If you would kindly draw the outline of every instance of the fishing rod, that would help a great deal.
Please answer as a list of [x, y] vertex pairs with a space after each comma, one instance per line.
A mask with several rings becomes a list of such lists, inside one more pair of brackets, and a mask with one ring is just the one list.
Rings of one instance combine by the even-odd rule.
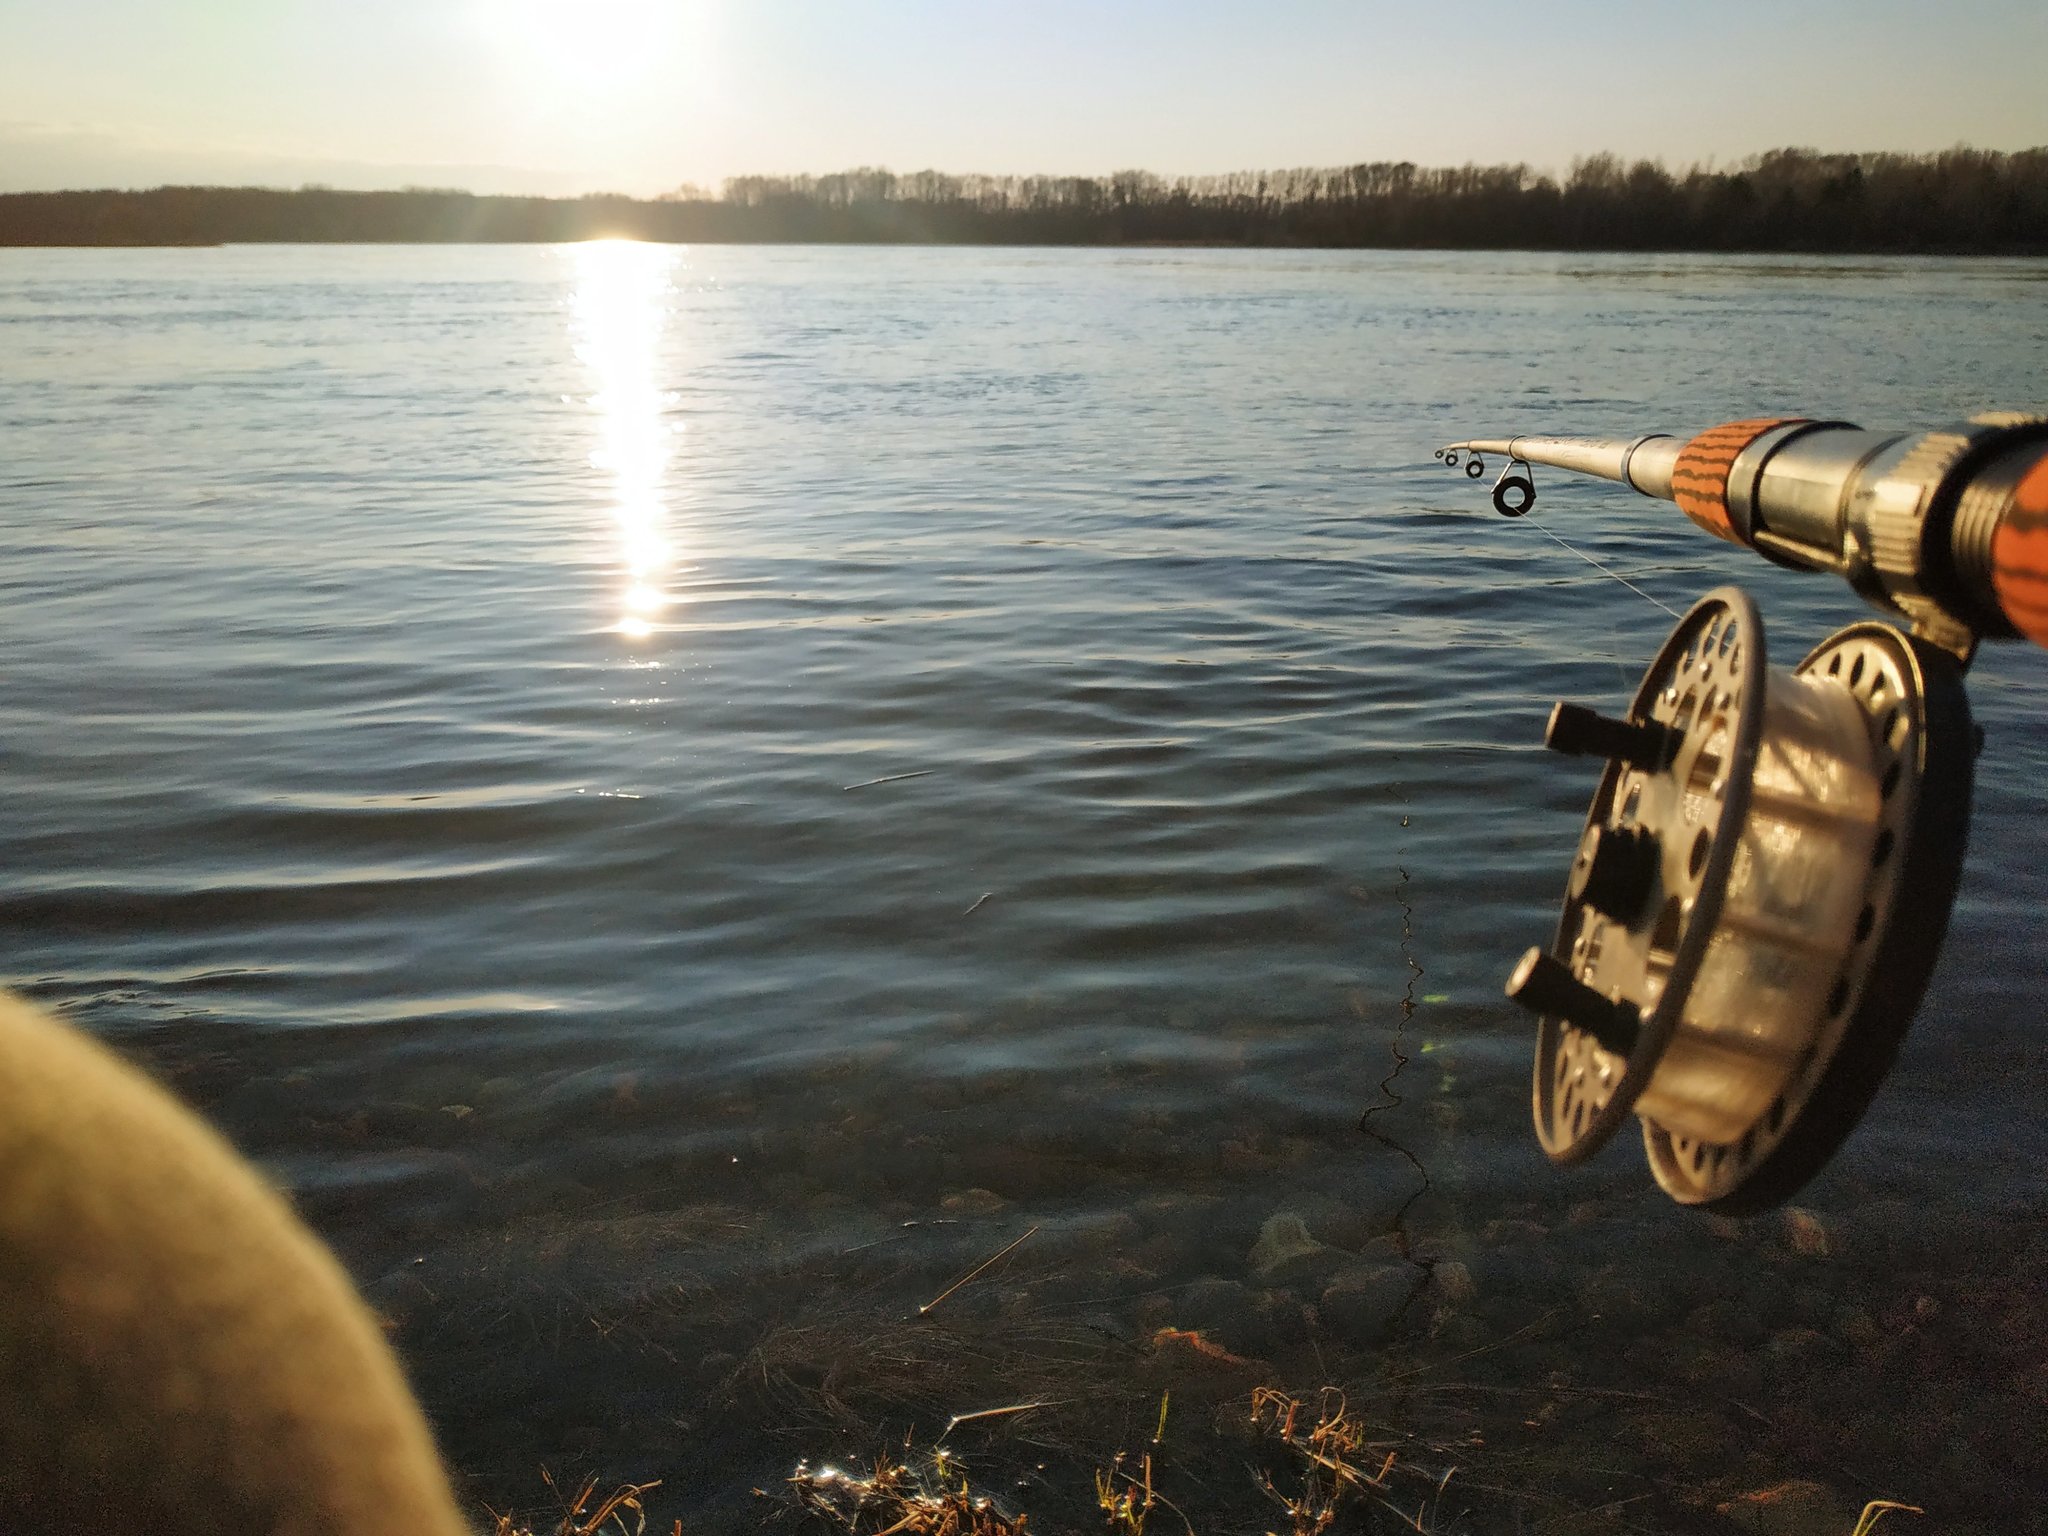
[[1888, 616], [1839, 629], [1790, 668], [1769, 663], [1758, 606], [1739, 586], [1715, 588], [1678, 621], [1619, 719], [1567, 701], [1553, 707], [1544, 738], [1552, 751], [1607, 760], [1576, 850], [1553, 942], [1523, 955], [1505, 990], [1539, 1019], [1532, 1103], [1538, 1140], [1555, 1163], [1589, 1158], [1635, 1114], [1657, 1183], [1678, 1202], [1741, 1215], [1780, 1205], [1820, 1170], [1860, 1120], [1895, 1059], [1939, 954], [1960, 876], [1980, 732], [1972, 723], [1963, 676], [1981, 641], [2020, 638], [2048, 647], [2048, 417], [2002, 411], [1922, 433], [1871, 432], [1845, 422], [1776, 417], [1727, 423], [1695, 436], [1475, 438], [1436, 450], [1438, 460], [1483, 479], [1488, 454], [1504, 460], [1491, 500], [1509, 518], [1534, 507], [1536, 465], [1617, 481], [1676, 506], [1704, 530], [1786, 567], [1834, 573]]

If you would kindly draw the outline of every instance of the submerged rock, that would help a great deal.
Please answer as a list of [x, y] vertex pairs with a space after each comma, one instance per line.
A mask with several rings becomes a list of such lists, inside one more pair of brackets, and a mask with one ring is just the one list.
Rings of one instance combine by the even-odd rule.
[[1782, 1371], [1803, 1372], [1824, 1361], [1841, 1353], [1840, 1345], [1818, 1330], [1806, 1327], [1791, 1327], [1772, 1332], [1765, 1346], [1765, 1352], [1773, 1368]]
[[1488, 1221], [1479, 1234], [1480, 1242], [1490, 1247], [1509, 1246], [1520, 1248], [1539, 1243], [1549, 1237], [1549, 1230], [1541, 1223], [1523, 1218], [1503, 1217]]
[[1197, 1280], [1182, 1290], [1174, 1303], [1173, 1316], [1180, 1329], [1200, 1333], [1234, 1351], [1247, 1354], [1259, 1354], [1273, 1347], [1268, 1322], [1259, 1314], [1254, 1293], [1237, 1282], [1212, 1276]]
[[1828, 1226], [1816, 1212], [1796, 1207], [1787, 1207], [1782, 1214], [1784, 1236], [1793, 1252], [1804, 1258], [1817, 1259], [1830, 1257], [1838, 1250], [1839, 1242]]
[[1234, 1352], [1199, 1330], [1167, 1328], [1157, 1329], [1150, 1340], [1150, 1352], [1139, 1362], [1137, 1375], [1140, 1382], [1206, 1403], [1237, 1397], [1269, 1372], [1264, 1363]]
[[1431, 1273], [1434, 1284], [1446, 1302], [1457, 1307], [1466, 1307], [1478, 1296], [1478, 1288], [1471, 1271], [1464, 1263], [1454, 1260], [1443, 1260], [1434, 1265]]
[[1169, 1325], [1175, 1314], [1172, 1297], [1156, 1292], [1138, 1298], [1132, 1309], [1136, 1327], [1148, 1336], [1161, 1327]]
[[1212, 1275], [1199, 1278], [1184, 1287], [1176, 1298], [1175, 1317], [1183, 1327], [1211, 1329], [1219, 1328], [1248, 1314], [1251, 1293], [1241, 1283]]
[[1832, 1320], [1832, 1331], [1849, 1345], [1862, 1349], [1874, 1347], [1885, 1337], [1884, 1332], [1866, 1310], [1852, 1305], [1845, 1305], [1836, 1311]]
[[1914, 1204], [1895, 1198], [1879, 1198], [1857, 1204], [1845, 1217], [1846, 1235], [1852, 1239], [1859, 1256], [1881, 1256], [1896, 1260], [1924, 1241], [1929, 1228], [1928, 1213]]
[[1645, 1448], [1660, 1457], [1692, 1466], [1713, 1466], [1726, 1459], [1730, 1445], [1738, 1444], [1740, 1438], [1724, 1415], [1710, 1409], [1660, 1411], [1648, 1413], [1633, 1421], [1629, 1429]]
[[1710, 1301], [1693, 1309], [1686, 1317], [1684, 1325], [1687, 1332], [1702, 1341], [1748, 1347], [1763, 1343], [1768, 1331], [1763, 1320], [1751, 1309], [1735, 1301], [1723, 1298]]
[[1405, 1189], [1355, 1191], [1351, 1201], [1324, 1194], [1312, 1195], [1298, 1202], [1294, 1208], [1324, 1242], [1348, 1252], [1357, 1251], [1390, 1234], [1409, 1195]]
[[1301, 1216], [1284, 1210], [1268, 1218], [1247, 1258], [1254, 1277], [1264, 1285], [1295, 1285], [1326, 1278], [1350, 1262], [1350, 1256], [1313, 1238]]
[[1733, 1529], [1749, 1536], [1839, 1536], [1854, 1525], [1858, 1512], [1835, 1490], [1815, 1481], [1794, 1480], [1738, 1496], [1718, 1506], [1717, 1512], [1732, 1523]]
[[999, 1195], [985, 1188], [974, 1187], [952, 1191], [943, 1196], [940, 1203], [942, 1209], [950, 1214], [963, 1215], [986, 1215], [998, 1213], [1008, 1208], [1009, 1202]]
[[1423, 1275], [1411, 1265], [1359, 1267], [1338, 1274], [1321, 1296], [1318, 1309], [1323, 1325], [1342, 1340], [1362, 1348], [1377, 1347], [1391, 1339], [1403, 1315], [1422, 1285]]

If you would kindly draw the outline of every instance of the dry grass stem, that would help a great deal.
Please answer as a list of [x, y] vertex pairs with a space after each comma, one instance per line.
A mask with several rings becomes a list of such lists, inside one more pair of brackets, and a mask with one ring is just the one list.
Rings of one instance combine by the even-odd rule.
[[[560, 1521], [547, 1536], [600, 1536], [609, 1527], [621, 1536], [645, 1536], [645, 1510], [640, 1496], [660, 1486], [660, 1481], [622, 1485], [592, 1507], [599, 1480], [594, 1476], [587, 1478], [572, 1499], [563, 1500], [552, 1476], [544, 1470], [541, 1476], [563, 1505]], [[511, 1516], [494, 1514], [495, 1524], [493, 1536], [539, 1536], [532, 1529], [517, 1524]], [[676, 1536], [680, 1536], [680, 1521], [675, 1525]]]
[[1879, 1499], [1868, 1502], [1863, 1510], [1851, 1536], [1869, 1536], [1884, 1515], [1893, 1512], [1900, 1512], [1918, 1515], [1924, 1514], [1924, 1510], [1919, 1507], [1891, 1500]]
[[918, 1308], [919, 1318], [926, 1316], [942, 1303], [1001, 1260], [1013, 1252], [1041, 1228], [1035, 1223], [1026, 1232], [956, 1280], [931, 1301]]

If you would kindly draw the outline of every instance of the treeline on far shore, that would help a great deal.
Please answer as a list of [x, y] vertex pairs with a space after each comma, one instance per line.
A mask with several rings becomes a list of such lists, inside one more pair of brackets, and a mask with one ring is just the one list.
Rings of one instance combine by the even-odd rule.
[[0, 245], [176, 245], [253, 242], [556, 242], [612, 236], [676, 242], [1118, 245], [1157, 244], [1389, 248], [1455, 248], [2048, 254], [2048, 147], [2009, 153], [1960, 148], [1924, 155], [1777, 150], [1728, 166], [1681, 169], [1603, 154], [1578, 161], [1562, 180], [1519, 165], [1424, 168], [1404, 162], [1168, 179], [1140, 171], [1095, 178], [962, 176], [863, 169], [825, 176], [732, 178], [714, 195], [690, 187], [651, 201], [601, 194], [570, 199], [488, 196], [431, 188], [359, 193], [326, 188], [166, 187], [150, 190], [0, 194]]

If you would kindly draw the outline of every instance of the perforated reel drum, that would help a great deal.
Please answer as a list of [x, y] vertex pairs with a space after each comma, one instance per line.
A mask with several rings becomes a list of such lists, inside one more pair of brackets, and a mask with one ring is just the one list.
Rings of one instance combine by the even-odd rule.
[[1838, 631], [1791, 671], [1768, 667], [1762, 623], [1748, 595], [1731, 586], [1709, 593], [1679, 623], [1650, 667], [1623, 721], [1563, 703], [1553, 712], [1547, 744], [1561, 751], [1609, 758], [1588, 816], [1552, 949], [1526, 954], [1507, 990], [1541, 1017], [1533, 1094], [1537, 1136], [1554, 1161], [1579, 1162], [1607, 1141], [1631, 1112], [1640, 1117], [1655, 1178], [1677, 1200], [1730, 1212], [1760, 1210], [1785, 1200], [1823, 1165], [1855, 1125], [1887, 1071], [1916, 1009], [1944, 934], [1963, 855], [1975, 745], [1958, 663], [1948, 654], [1874, 621]]

